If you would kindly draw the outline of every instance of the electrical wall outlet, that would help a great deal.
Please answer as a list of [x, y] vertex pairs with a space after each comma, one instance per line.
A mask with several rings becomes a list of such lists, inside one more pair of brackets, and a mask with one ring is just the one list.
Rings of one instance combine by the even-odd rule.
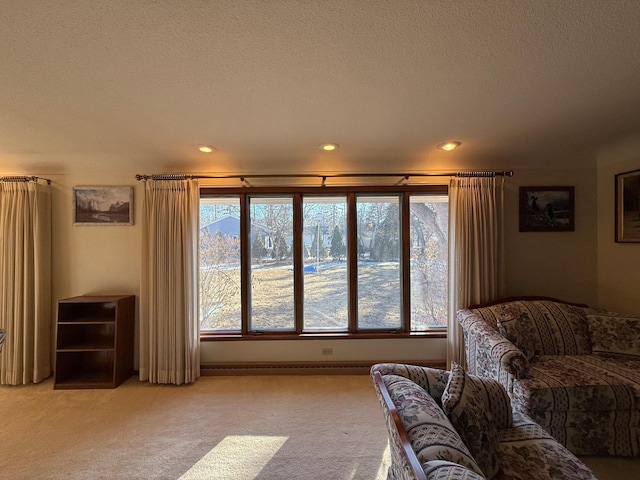
[[333, 355], [333, 348], [322, 348], [322, 350], [321, 351], [323, 356], [326, 355]]

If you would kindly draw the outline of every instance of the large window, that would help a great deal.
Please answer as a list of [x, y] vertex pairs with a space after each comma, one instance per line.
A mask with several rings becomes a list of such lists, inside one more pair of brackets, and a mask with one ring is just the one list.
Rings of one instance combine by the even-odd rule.
[[357, 239], [363, 246], [358, 264], [357, 287], [357, 304], [358, 324], [361, 328], [376, 329], [400, 329], [402, 325], [402, 281], [400, 212], [400, 195], [356, 195], [357, 213]]
[[241, 296], [240, 205], [238, 197], [201, 197], [200, 210], [200, 251], [199, 274], [200, 304], [200, 325], [202, 330], [227, 331], [239, 331], [242, 325], [241, 314], [242, 307]]
[[265, 336], [289, 337], [322, 335], [408, 335], [447, 329], [447, 246], [448, 202], [446, 186], [405, 187], [326, 187], [291, 189], [257, 188], [202, 188], [201, 193], [200, 262], [200, 309], [201, 331], [205, 336]]
[[345, 287], [348, 283], [346, 234], [347, 230], [347, 201], [345, 195], [318, 197], [303, 197], [303, 233], [302, 237], [304, 262], [303, 273], [303, 331], [339, 331], [343, 332], [348, 330], [348, 292]]
[[291, 197], [262, 197], [248, 196], [249, 212], [249, 253], [250, 262], [249, 331], [295, 331], [294, 273], [293, 262], [293, 203]]

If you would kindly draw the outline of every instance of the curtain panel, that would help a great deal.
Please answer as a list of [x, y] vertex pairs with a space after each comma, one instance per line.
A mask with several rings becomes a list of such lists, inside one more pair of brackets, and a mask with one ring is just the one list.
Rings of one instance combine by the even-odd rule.
[[140, 327], [140, 380], [152, 383], [174, 384], [193, 383], [200, 375], [200, 353], [198, 299], [199, 180], [147, 180], [145, 184], [143, 216]]
[[503, 296], [503, 193], [504, 177], [481, 177], [477, 178], [452, 178], [450, 186], [450, 253], [449, 257], [452, 264], [450, 268], [449, 315], [447, 355], [447, 363], [449, 367], [453, 361], [465, 366], [464, 340], [462, 330], [456, 319], [456, 312], [473, 304], [485, 303]]
[[0, 293], [0, 328], [6, 331], [5, 343], [0, 354], [0, 385], [16, 385], [40, 382], [51, 375], [52, 369], [51, 256], [51, 186], [29, 181], [11, 182], [0, 182]]

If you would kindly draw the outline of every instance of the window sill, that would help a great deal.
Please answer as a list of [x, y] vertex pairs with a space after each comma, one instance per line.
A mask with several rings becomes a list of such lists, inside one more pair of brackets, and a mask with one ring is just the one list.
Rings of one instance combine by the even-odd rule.
[[244, 341], [277, 340], [291, 340], [346, 339], [352, 340], [357, 339], [387, 339], [410, 338], [414, 339], [441, 338], [447, 338], [447, 333], [446, 329], [436, 329], [426, 332], [376, 332], [342, 333], [338, 332], [324, 333], [315, 332], [313, 333], [303, 333], [299, 334], [295, 333], [264, 332], [243, 334], [230, 332], [226, 333], [201, 333], [200, 338], [200, 342], [221, 341]]

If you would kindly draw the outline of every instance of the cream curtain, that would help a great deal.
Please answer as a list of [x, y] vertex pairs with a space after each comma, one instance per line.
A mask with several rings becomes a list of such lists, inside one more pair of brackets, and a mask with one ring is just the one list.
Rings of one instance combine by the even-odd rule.
[[151, 383], [175, 384], [192, 383], [200, 376], [200, 355], [197, 276], [198, 272], [199, 204], [199, 185], [197, 180], [147, 180], [145, 184], [142, 257], [140, 324], [140, 380], [147, 380]]
[[503, 296], [503, 192], [504, 177], [456, 178], [451, 179], [450, 190], [450, 224], [449, 228], [450, 240], [450, 289], [447, 361], [449, 367], [453, 361], [465, 365], [464, 339], [461, 328], [456, 319], [456, 312], [473, 304], [488, 302]]
[[51, 280], [51, 187], [32, 181], [0, 182], [0, 329], [6, 330], [6, 339], [0, 355], [0, 384], [13, 385], [36, 383], [50, 376], [52, 371], [51, 353], [52, 343]]

